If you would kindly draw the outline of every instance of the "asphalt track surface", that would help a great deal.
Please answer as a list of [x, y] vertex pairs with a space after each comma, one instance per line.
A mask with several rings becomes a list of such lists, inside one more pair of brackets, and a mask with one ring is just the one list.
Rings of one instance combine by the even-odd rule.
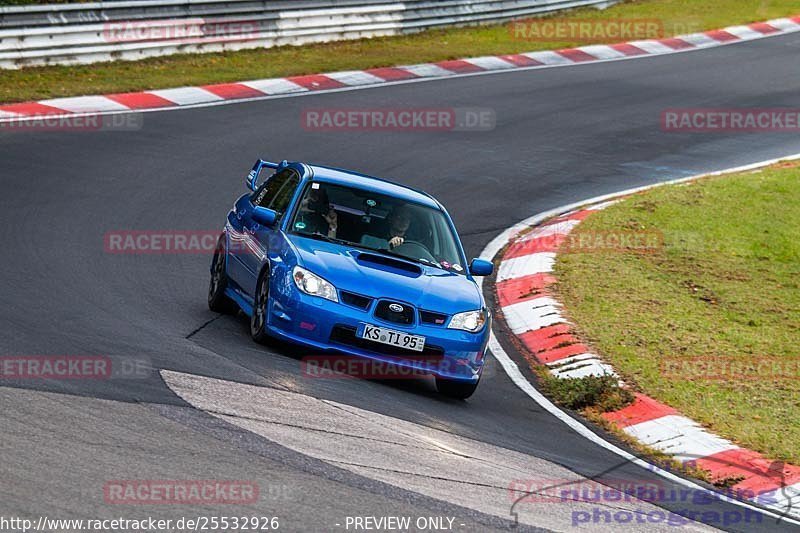
[[[533, 71], [512, 72], [144, 115], [144, 128], [133, 132], [0, 132], [0, 245], [3, 251], [0, 354], [106, 354], [117, 360], [140, 358], [154, 369], [141, 379], [4, 382], [0, 388], [1, 516], [68, 518], [223, 515], [278, 515], [284, 530], [344, 530], [345, 517], [370, 515], [453, 516], [460, 531], [510, 527], [506, 487], [515, 468], [527, 468], [550, 480], [590, 477], [666, 482], [579, 437], [523, 394], [491, 359], [479, 391], [466, 403], [442, 399], [426, 379], [407, 383], [303, 378], [300, 371], [300, 349], [258, 347], [248, 338], [245, 318], [213, 315], [207, 308], [208, 255], [117, 255], [104, 252], [103, 234], [119, 230], [219, 229], [234, 199], [244, 192], [244, 176], [255, 157], [309, 161], [356, 169], [426, 189], [449, 208], [471, 257], [503, 229], [535, 213], [578, 200], [652, 182], [710, 171], [800, 152], [800, 139], [791, 134], [679, 134], [660, 131], [660, 111], [676, 107], [800, 107], [800, 34], [670, 56]], [[497, 128], [484, 132], [308, 132], [300, 127], [301, 111], [307, 108], [491, 107], [496, 112]], [[103, 485], [112, 479], [245, 479], [260, 483], [260, 502], [249, 506], [123, 506], [104, 503]], [[571, 505], [550, 504], [537, 506], [523, 522], [548, 529], [571, 530]], [[509, 462], [489, 487], [469, 479], [470, 461], [455, 447]], [[426, 472], [406, 472], [418, 459], [432, 462]], [[426, 440], [451, 455], [427, 457]], [[409, 441], [386, 449], [394, 433]], [[758, 528], [791, 529], [767, 520]], [[738, 509], [722, 502], [713, 509]], [[754, 525], [725, 528], [750, 531]]]

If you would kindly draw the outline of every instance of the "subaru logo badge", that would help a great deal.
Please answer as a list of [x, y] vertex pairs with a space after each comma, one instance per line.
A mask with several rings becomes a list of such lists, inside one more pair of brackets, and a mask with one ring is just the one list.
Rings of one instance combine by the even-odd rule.
[[389, 305], [389, 309], [393, 312], [397, 313], [401, 313], [404, 311], [404, 307], [399, 304], [393, 303]]

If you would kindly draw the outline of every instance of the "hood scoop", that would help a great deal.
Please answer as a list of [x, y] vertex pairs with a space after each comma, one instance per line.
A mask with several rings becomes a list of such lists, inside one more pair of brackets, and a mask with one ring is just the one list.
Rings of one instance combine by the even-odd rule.
[[369, 253], [359, 253], [356, 259], [358, 263], [364, 266], [369, 267], [410, 277], [419, 277], [422, 273], [422, 269], [418, 266], [412, 263], [386, 256]]

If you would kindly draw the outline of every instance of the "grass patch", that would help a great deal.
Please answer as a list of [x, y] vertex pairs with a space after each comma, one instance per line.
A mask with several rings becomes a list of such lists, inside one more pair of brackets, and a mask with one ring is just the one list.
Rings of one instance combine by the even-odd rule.
[[800, 166], [785, 163], [763, 171], [703, 180], [691, 184], [661, 187], [633, 197], [589, 217], [576, 230], [576, 234], [598, 232], [660, 231], [663, 235], [663, 247], [649, 254], [614, 251], [572, 252], [559, 255], [556, 266], [557, 290], [584, 338], [596, 347], [626, 380], [652, 396], [676, 408], [725, 437], [777, 460], [800, 463], [800, 279]]
[[573, 379], [563, 379], [553, 376], [548, 372], [544, 371], [539, 374], [541, 384], [545, 393], [560, 405], [573, 410], [581, 410], [591, 408], [599, 413], [619, 410], [633, 402], [634, 397], [631, 392], [618, 386], [618, 378], [609, 375], [603, 376], [589, 376]]
[[[414, 35], [368, 39], [295, 47], [289, 46], [224, 53], [177, 55], [131, 62], [102, 63], [85, 66], [63, 66], [33, 67], [4, 72], [0, 79], [0, 102], [10, 103], [54, 97], [144, 90], [189, 85], [197, 85], [407, 64], [485, 55], [513, 53], [578, 46], [586, 42], [535, 42], [515, 39], [506, 24], [498, 25], [425, 31]], [[720, 0], [713, 2], [701, 0], [638, 0], [623, 3], [606, 10], [586, 9], [572, 11], [566, 16], [584, 19], [658, 19], [663, 25], [666, 34], [671, 35], [713, 29], [733, 24], [752, 22], [794, 14], [799, 11], [796, 0]]]

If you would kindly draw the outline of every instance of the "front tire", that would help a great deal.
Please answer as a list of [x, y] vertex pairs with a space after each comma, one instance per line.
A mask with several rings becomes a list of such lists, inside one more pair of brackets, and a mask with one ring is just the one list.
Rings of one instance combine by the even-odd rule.
[[208, 306], [211, 311], [219, 313], [230, 314], [235, 314], [238, 310], [238, 305], [224, 293], [228, 285], [228, 279], [225, 267], [225, 236], [223, 234], [218, 241], [212, 261], [211, 268], [211, 278], [209, 283], [208, 298]]
[[260, 344], [269, 344], [271, 339], [266, 330], [266, 324], [269, 295], [269, 272], [265, 270], [259, 278], [256, 289], [256, 292], [254, 300], [253, 311], [250, 318], [250, 333], [253, 340]]
[[437, 376], [435, 380], [438, 392], [451, 398], [463, 400], [469, 398], [474, 393], [478, 386], [479, 381], [471, 382], [452, 380]]

